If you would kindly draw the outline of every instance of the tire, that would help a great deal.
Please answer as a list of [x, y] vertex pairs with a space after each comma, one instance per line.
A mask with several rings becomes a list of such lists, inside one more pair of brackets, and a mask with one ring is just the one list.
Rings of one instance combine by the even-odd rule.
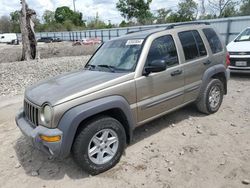
[[[218, 111], [220, 107], [223, 100], [224, 90], [224, 88], [222, 82], [218, 79], [211, 79], [207, 85], [201, 92], [197, 102], [196, 101], [196, 106], [199, 111], [205, 114], [212, 114]], [[216, 96], [218, 97], [215, 97]]]
[[116, 165], [119, 161], [124, 151], [126, 144], [126, 136], [124, 128], [119, 121], [113, 118], [106, 116], [103, 116], [96, 118], [88, 123], [86, 127], [82, 129], [76, 137], [73, 145], [72, 150], [73, 157], [78, 165], [85, 171], [92, 175], [96, 175], [103, 172], [108, 170]]

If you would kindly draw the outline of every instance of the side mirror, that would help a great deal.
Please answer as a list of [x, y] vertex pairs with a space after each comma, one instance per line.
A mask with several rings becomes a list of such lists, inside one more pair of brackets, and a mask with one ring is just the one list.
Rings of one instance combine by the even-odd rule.
[[165, 71], [167, 67], [166, 64], [167, 63], [163, 60], [155, 60], [150, 63], [149, 64], [149, 65], [144, 68], [144, 75], [147, 76], [151, 73], [160, 72]]

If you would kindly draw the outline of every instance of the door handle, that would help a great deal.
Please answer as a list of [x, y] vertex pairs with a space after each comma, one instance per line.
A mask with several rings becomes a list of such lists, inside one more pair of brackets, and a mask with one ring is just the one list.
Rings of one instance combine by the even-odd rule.
[[182, 74], [183, 71], [181, 70], [175, 70], [177, 71], [173, 71], [171, 74], [171, 76], [174, 76]]
[[211, 61], [210, 60], [206, 60], [208, 61], [202, 63], [205, 65], [207, 65], [211, 64]]

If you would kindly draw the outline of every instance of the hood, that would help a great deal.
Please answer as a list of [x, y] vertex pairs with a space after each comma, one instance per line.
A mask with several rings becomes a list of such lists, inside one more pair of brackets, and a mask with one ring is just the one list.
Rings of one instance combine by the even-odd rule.
[[227, 45], [227, 50], [230, 52], [250, 52], [250, 41], [235, 42], [233, 41], [231, 42]]
[[[43, 81], [32, 86], [26, 89], [25, 93], [25, 97], [30, 101], [40, 106], [47, 102], [49, 102], [53, 106], [72, 99], [85, 95], [89, 94], [90, 92], [94, 92], [96, 87], [96, 90], [104, 89], [107, 85], [103, 83], [105, 83], [120, 77], [128, 73], [115, 73], [95, 71], [84, 70], [75, 72], [63, 74], [48, 80]], [[102, 88], [99, 86], [103, 84]], [[92, 90], [87, 90], [90, 89]]]

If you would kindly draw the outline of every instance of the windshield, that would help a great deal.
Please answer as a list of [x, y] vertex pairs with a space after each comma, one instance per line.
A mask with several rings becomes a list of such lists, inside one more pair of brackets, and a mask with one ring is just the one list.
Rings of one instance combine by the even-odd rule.
[[136, 39], [128, 40], [123, 39], [121, 40], [117, 40], [111, 41], [104, 43], [91, 59], [87, 65], [84, 67], [89, 69], [90, 70], [106, 71], [115, 72], [131, 72], [135, 70], [136, 66], [142, 46], [143, 40], [141, 39]]
[[240, 34], [236, 39], [235, 42], [248, 41], [250, 41], [250, 28], [247, 29]]

